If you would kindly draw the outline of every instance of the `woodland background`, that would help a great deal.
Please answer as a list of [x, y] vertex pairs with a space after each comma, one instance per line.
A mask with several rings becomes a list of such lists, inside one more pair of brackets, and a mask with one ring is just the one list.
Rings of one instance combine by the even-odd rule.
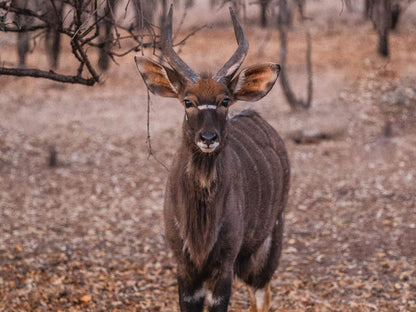
[[[19, 12], [32, 20], [18, 21], [10, 0], [0, 2], [0, 311], [178, 311], [174, 260], [164, 241], [162, 210], [164, 186], [170, 163], [180, 140], [183, 109], [175, 100], [149, 97], [132, 58], [137, 53], [160, 58], [158, 30], [167, 3], [160, 0], [152, 10], [154, 17], [135, 19], [135, 10], [130, 0], [106, 10], [99, 1], [96, 8], [77, 12], [70, 9], [83, 1], [65, 1], [61, 21], [55, 22], [38, 8]], [[281, 1], [270, 1], [265, 12], [268, 25], [262, 25], [261, 2], [233, 1], [174, 1], [174, 43], [187, 38], [176, 50], [195, 71], [216, 72], [237, 47], [227, 7], [233, 4], [239, 12], [250, 47], [244, 66], [262, 62], [281, 62], [282, 33], [287, 35], [285, 73], [296, 100], [306, 105], [291, 104], [279, 82], [266, 98], [255, 104], [241, 102], [232, 107], [235, 112], [248, 107], [258, 110], [281, 134], [288, 148], [292, 169], [292, 185], [287, 211], [282, 262], [272, 282], [273, 311], [416, 311], [416, 134], [416, 3], [401, 1], [400, 19], [393, 31], [388, 19], [388, 57], [380, 51], [379, 38], [383, 33], [377, 15], [365, 15], [365, 1], [305, 0], [286, 3], [292, 14], [292, 21], [281, 21]], [[235, 281], [230, 311], [247, 310], [248, 296], [243, 284]], [[51, 30], [61, 32], [60, 53], [55, 65], [45, 39]], [[19, 33], [30, 33], [29, 50], [23, 65], [19, 60], [17, 49]], [[73, 77], [69, 84], [32, 76]], [[110, 55], [107, 65], [100, 57]], [[107, 33], [105, 21], [113, 25]], [[311, 54], [307, 62], [308, 41]], [[395, 3], [387, 1], [391, 9]]]

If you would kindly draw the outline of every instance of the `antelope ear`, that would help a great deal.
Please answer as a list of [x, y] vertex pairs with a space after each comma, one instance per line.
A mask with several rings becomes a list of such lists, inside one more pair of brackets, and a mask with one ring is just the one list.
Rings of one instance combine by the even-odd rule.
[[244, 69], [235, 77], [231, 81], [228, 86], [236, 100], [251, 101], [256, 101], [267, 95], [272, 88], [280, 72], [280, 66], [275, 63], [266, 63], [262, 64], [251, 66]]
[[173, 70], [163, 66], [154, 61], [149, 58], [142, 56], [135, 56], [135, 61], [138, 69], [148, 89], [154, 94], [164, 97], [170, 97], [177, 98], [182, 85], [182, 81], [178, 73]]

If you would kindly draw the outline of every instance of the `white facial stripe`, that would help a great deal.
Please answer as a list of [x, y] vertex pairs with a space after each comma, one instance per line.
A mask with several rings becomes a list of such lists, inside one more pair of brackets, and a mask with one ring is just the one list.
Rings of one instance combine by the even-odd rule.
[[217, 106], [215, 105], [199, 105], [198, 108], [200, 110], [211, 109], [216, 110]]

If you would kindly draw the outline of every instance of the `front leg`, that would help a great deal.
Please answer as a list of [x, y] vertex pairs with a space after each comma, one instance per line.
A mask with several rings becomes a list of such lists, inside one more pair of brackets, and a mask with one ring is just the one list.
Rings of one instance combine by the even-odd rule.
[[206, 298], [207, 298], [207, 302], [209, 306], [209, 312], [225, 312], [227, 311], [230, 298], [231, 294], [232, 282], [233, 275], [232, 271], [221, 275], [213, 286], [213, 291], [208, 290]]
[[202, 312], [204, 304], [205, 298], [205, 289], [203, 289], [201, 284], [199, 283], [186, 282], [185, 278], [178, 276], [178, 282], [179, 300], [181, 312]]

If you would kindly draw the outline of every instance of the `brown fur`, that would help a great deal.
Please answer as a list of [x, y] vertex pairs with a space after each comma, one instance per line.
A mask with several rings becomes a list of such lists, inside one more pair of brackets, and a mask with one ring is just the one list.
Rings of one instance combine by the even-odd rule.
[[197, 84], [190, 84], [187, 89], [186, 93], [184, 95], [185, 97], [192, 94], [197, 96], [199, 102], [210, 102], [217, 103], [219, 99], [223, 97], [224, 95], [230, 93], [224, 84], [218, 84], [215, 80], [211, 78], [206, 79], [199, 79]]
[[[190, 143], [185, 140], [176, 157], [167, 186], [165, 201], [166, 236], [169, 244], [172, 248], [186, 279], [191, 280], [217, 270], [216, 260], [227, 261], [229, 254], [235, 262], [233, 266], [236, 274], [254, 288], [259, 289], [266, 287], [277, 265], [280, 256], [283, 221], [282, 213], [286, 204], [289, 187], [289, 165], [283, 143], [274, 130], [257, 114], [251, 111], [247, 111], [231, 119], [227, 124], [228, 139], [220, 151], [210, 156], [188, 148]], [[270, 247], [260, 248], [270, 235]], [[215, 284], [207, 275], [207, 282]], [[266, 291], [266, 297], [270, 299], [270, 293]], [[177, 222], [175, 226], [173, 220]]]
[[[236, 99], [255, 101], [268, 94], [279, 73], [279, 65], [271, 63], [256, 65], [245, 69], [229, 82], [211, 78], [181, 79], [181, 74], [143, 57], [136, 57], [137, 66], [150, 90], [159, 95], [178, 98], [185, 108], [181, 146], [178, 150], [170, 172], [165, 192], [164, 213], [166, 239], [177, 261], [179, 300], [181, 311], [202, 312], [206, 295], [211, 311], [227, 311], [233, 276], [236, 275], [250, 286], [254, 294], [259, 290], [259, 296], [264, 292], [264, 298], [259, 298], [262, 311], [268, 311], [271, 296], [268, 284], [278, 264], [282, 248], [284, 210], [288, 197], [290, 174], [288, 158], [283, 141], [272, 127], [254, 111], [245, 111], [229, 119], [228, 108]], [[188, 68], [183, 72], [191, 72], [194, 77], [199, 77]], [[256, 302], [251, 306], [256, 311]]]

